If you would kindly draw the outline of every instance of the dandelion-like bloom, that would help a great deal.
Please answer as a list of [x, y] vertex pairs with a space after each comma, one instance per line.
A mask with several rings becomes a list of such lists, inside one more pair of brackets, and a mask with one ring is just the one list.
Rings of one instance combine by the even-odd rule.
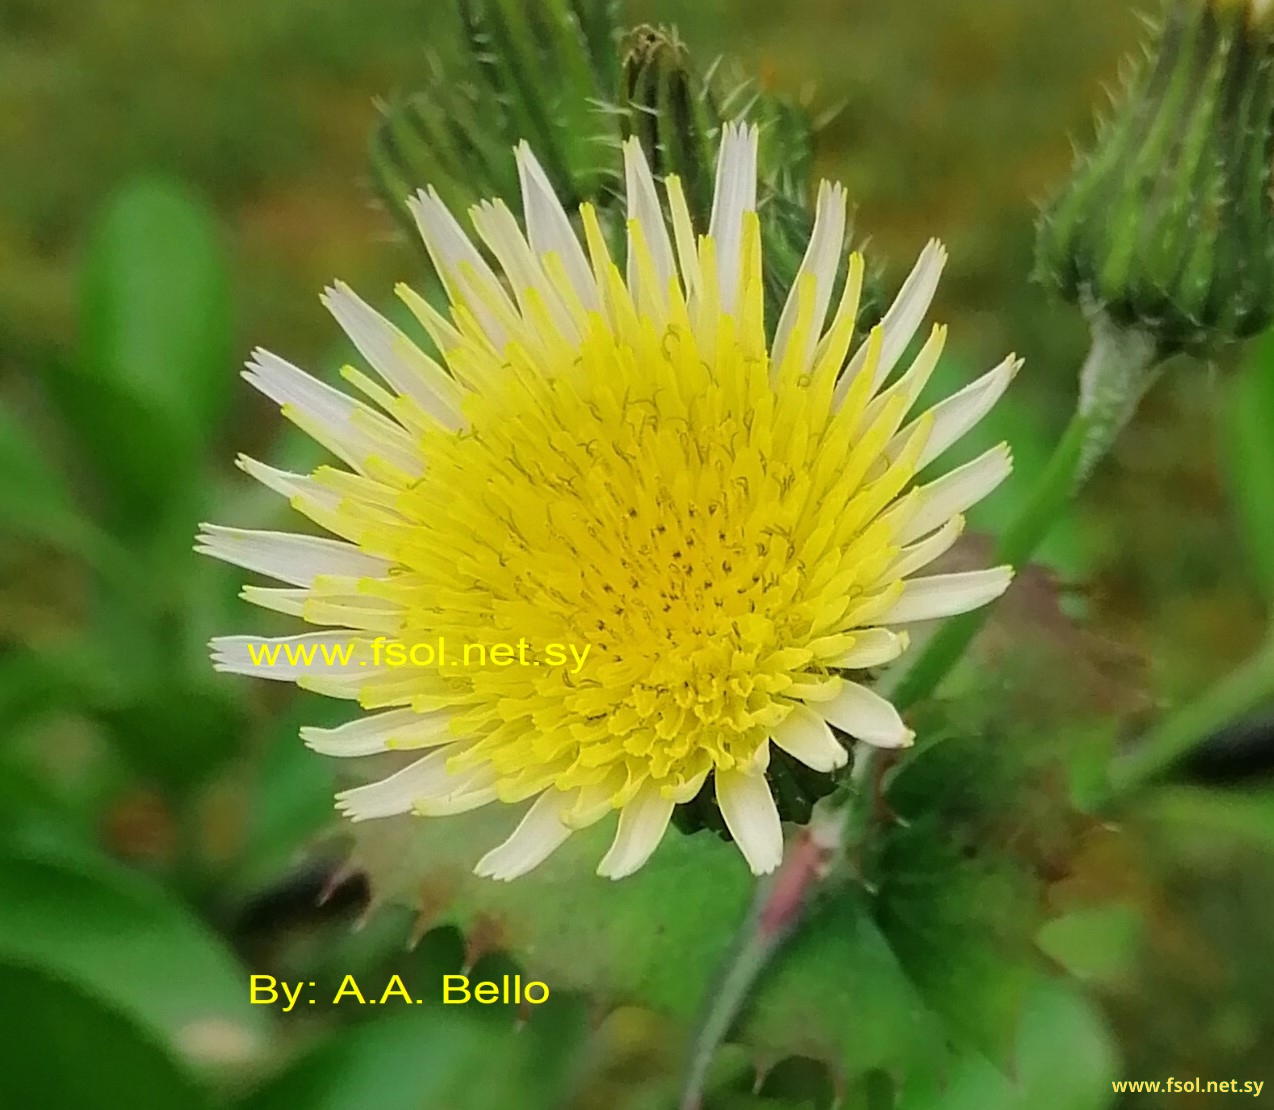
[[[858, 680], [905, 649], [905, 625], [981, 607], [1007, 588], [1011, 568], [916, 576], [957, 539], [965, 511], [1007, 477], [1010, 457], [1004, 445], [924, 486], [913, 477], [989, 411], [1020, 365], [1013, 357], [919, 417], [906, 419], [939, 357], [946, 331], [936, 326], [907, 372], [885, 384], [927, 312], [946, 256], [937, 242], [927, 246], [891, 309], [848, 362], [864, 265], [857, 254], [828, 321], [847, 226], [843, 189], [824, 183], [805, 260], [768, 346], [764, 321], [754, 130], [730, 125], [723, 134], [710, 227], [697, 239], [678, 179], [666, 179], [667, 215], [639, 144], [624, 146], [628, 217], [626, 276], [611, 259], [593, 208], [581, 206], [582, 243], [528, 147], [517, 150], [526, 230], [500, 200], [475, 206], [470, 217], [499, 274], [433, 194], [416, 195], [412, 209], [450, 301], [449, 320], [406, 287], [397, 290], [439, 349], [446, 368], [341, 284], [323, 300], [383, 383], [347, 366], [343, 376], [372, 403], [359, 402], [260, 350], [245, 376], [347, 466], [294, 475], [242, 458], [241, 466], [338, 539], [205, 526], [199, 550], [289, 585], [245, 588], [247, 600], [334, 629], [284, 640], [284, 646], [345, 650], [348, 661], [264, 664], [259, 637], [223, 637], [212, 644], [219, 669], [290, 681], [377, 711], [337, 728], [302, 730], [309, 747], [339, 757], [408, 749], [425, 753], [387, 778], [340, 793], [337, 806], [355, 820], [410, 813], [431, 817], [534, 799], [510, 837], [478, 861], [478, 874], [508, 880], [537, 866], [573, 833], [618, 810], [618, 829], [598, 873], [618, 879], [640, 868], [660, 843], [675, 806], [695, 798], [709, 777], [724, 821], [754, 873], [770, 872], [782, 859], [781, 820], [766, 777], [772, 744], [821, 773], [846, 764], [848, 738], [896, 749], [914, 737], [891, 704]], [[544, 659], [547, 644], [590, 645], [587, 667], [388, 667], [375, 637], [415, 644], [527, 641], [527, 659]]]

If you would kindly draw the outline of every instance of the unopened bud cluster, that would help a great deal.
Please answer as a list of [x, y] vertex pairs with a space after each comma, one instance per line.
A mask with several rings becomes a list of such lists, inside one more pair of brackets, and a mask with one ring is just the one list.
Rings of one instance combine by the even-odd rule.
[[1070, 182], [1047, 209], [1039, 232], [1037, 274], [1047, 285], [1117, 326], [1148, 334], [1161, 357], [1183, 351], [1205, 354], [1264, 329], [1274, 313], [1274, 203], [1271, 199], [1271, 170], [1274, 160], [1274, 38], [1271, 0], [1181, 0], [1170, 7], [1146, 62], [1129, 85], [1125, 99], [1101, 129], [1095, 148], [1081, 159]]

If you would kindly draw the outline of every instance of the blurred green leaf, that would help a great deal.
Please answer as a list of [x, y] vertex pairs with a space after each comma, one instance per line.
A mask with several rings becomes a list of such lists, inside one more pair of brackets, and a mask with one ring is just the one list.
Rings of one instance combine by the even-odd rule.
[[1111, 1104], [1111, 1081], [1118, 1077], [1118, 1058], [1110, 1035], [1092, 1004], [1067, 985], [1041, 978], [1036, 981], [1026, 999], [1011, 1068], [1002, 1074], [976, 1053], [964, 1056], [948, 1074], [930, 1076], [906, 1088], [896, 1110], [1101, 1110]]
[[807, 1099], [784, 1097], [773, 1097], [741, 1092], [727, 1092], [709, 1098], [706, 1104], [707, 1110], [821, 1110], [826, 1104]]
[[778, 1062], [766, 1075], [759, 1092], [764, 1098], [779, 1100], [784, 1105], [809, 1107], [813, 1110], [824, 1110], [833, 1106], [836, 1100], [836, 1088], [829, 1068], [822, 1062], [803, 1057], [792, 1056]]
[[82, 814], [74, 811], [61, 800], [45, 781], [25, 768], [0, 761], [0, 838], [6, 841], [19, 839], [27, 843], [35, 841], [70, 845], [82, 847], [92, 843], [94, 831]]
[[198, 472], [204, 447], [218, 427], [236, 378], [229, 361], [229, 282], [211, 213], [182, 187], [164, 181], [141, 179], [128, 183], [111, 198], [93, 230], [85, 267], [79, 352], [76, 363], [50, 374], [50, 386], [67, 422], [88, 452], [104, 483], [121, 526], [152, 525], [178, 495], [189, 489]]
[[1067, 747], [1066, 766], [1071, 804], [1081, 813], [1096, 813], [1108, 802], [1110, 790], [1110, 767], [1118, 745], [1118, 723], [1113, 720], [1104, 720], [1097, 724], [1072, 730], [1071, 741]]
[[254, 1049], [267, 1023], [264, 1010], [249, 1003], [246, 974], [213, 934], [159, 887], [102, 857], [7, 845], [0, 850], [0, 957], [40, 967], [110, 1003], [179, 1051], [194, 1057], [246, 1054]]
[[127, 1014], [106, 1005], [45, 967], [26, 966], [0, 957], [0, 1041], [4, 1046], [5, 1066], [0, 1068], [0, 1105], [31, 1110], [85, 1108], [100, 1110], [197, 1110], [210, 1105], [206, 1094], [164, 1049], [154, 1030], [146, 1031]]
[[31, 650], [12, 650], [0, 657], [0, 733], [7, 737], [29, 717], [57, 702], [64, 704], [72, 700], [68, 693], [65, 672], [58, 657], [51, 658]]
[[72, 851], [91, 850], [100, 840], [102, 823], [131, 784], [126, 769], [97, 723], [65, 703], [30, 717], [0, 735], [0, 831], [7, 839], [29, 845], [61, 846]]
[[452, 1110], [488, 1110], [495, 1107], [555, 1110], [564, 1104], [559, 1077], [546, 1077], [534, 1064], [534, 1056], [545, 1049], [535, 1023], [519, 1031], [454, 1012], [427, 1009], [373, 1020], [331, 1038], [238, 1103], [238, 1110], [366, 1110], [420, 1110], [425, 1107]]
[[1122, 905], [1106, 905], [1075, 911], [1047, 922], [1037, 934], [1037, 942], [1042, 951], [1078, 979], [1106, 984], [1117, 982], [1131, 970], [1140, 951], [1141, 917], [1133, 907]]
[[897, 1079], [884, 1070], [875, 1070], [867, 1073], [849, 1087], [841, 1105], [844, 1110], [895, 1110], [897, 1098]]
[[1269, 602], [1274, 605], [1274, 332], [1268, 332], [1253, 347], [1232, 385], [1221, 439], [1225, 449], [1233, 502], [1239, 514], [1257, 576]]
[[[908, 1076], [895, 1110], [1018, 1110], [1009, 1081], [984, 1058], [972, 1051], [958, 1058], [948, 1072], [922, 1072]], [[1044, 1110], [1040, 1107], [1028, 1110]]]
[[240, 753], [245, 733], [244, 717], [233, 701], [233, 687], [178, 675], [161, 675], [136, 701], [103, 713], [102, 720], [109, 728], [114, 742], [138, 774], [178, 794], [198, 786], [217, 768]]
[[71, 546], [84, 537], [87, 525], [74, 505], [70, 491], [60, 475], [48, 464], [38, 443], [6, 405], [0, 402], [0, 529], [16, 538], [37, 540]]
[[337, 701], [300, 691], [284, 712], [271, 722], [268, 735], [255, 762], [246, 831], [247, 839], [238, 881], [248, 888], [279, 872], [320, 829], [334, 822], [333, 779], [330, 763], [304, 745], [298, 735], [302, 724], [331, 728], [348, 718], [348, 710]]
[[1100, 1110], [1111, 1102], [1111, 1081], [1118, 1076], [1118, 1057], [1112, 1038], [1094, 1004], [1066, 983], [1041, 979], [1027, 998], [1020, 1030], [1014, 1071], [1019, 1105], [1024, 1110]]
[[946, 1020], [951, 1037], [957, 1044], [971, 1045], [999, 1066], [1010, 1054], [1030, 975], [1029, 931], [1037, 892], [1017, 862], [985, 853], [979, 858], [966, 858], [962, 836], [944, 828], [933, 813], [925, 813], [909, 825], [891, 830], [882, 863], [879, 916], [894, 952], [928, 1004]]
[[1222, 790], [1191, 786], [1174, 786], [1159, 789], [1150, 794], [1138, 806], [1136, 813], [1160, 827], [1160, 834], [1169, 836], [1187, 848], [1206, 851], [1209, 844], [1218, 843], [1231, 846], [1237, 841], [1274, 853], [1274, 791], [1267, 789], [1243, 790]]
[[[593, 874], [612, 832], [603, 825], [576, 833], [541, 866], [512, 885], [479, 879], [470, 874], [478, 857], [509, 833], [517, 817], [500, 806], [479, 811], [442, 820], [387, 819], [355, 826], [357, 862], [368, 868], [378, 897], [412, 902], [446, 892], [447, 904], [427, 906], [437, 922], [454, 922], [463, 929], [485, 922], [525, 967], [555, 990], [581, 990], [615, 1003], [632, 1002], [660, 1011], [679, 1024], [690, 1021], [711, 989], [754, 890], [754, 882], [736, 848], [708, 834], [685, 836], [670, 831], [649, 864], [618, 884]], [[894, 1067], [941, 1051], [941, 1025], [923, 1002], [872, 919], [862, 890], [847, 887], [814, 907], [801, 930], [762, 978], [736, 1039], [775, 1058], [795, 1053], [827, 1060], [852, 1075], [876, 1067]]]

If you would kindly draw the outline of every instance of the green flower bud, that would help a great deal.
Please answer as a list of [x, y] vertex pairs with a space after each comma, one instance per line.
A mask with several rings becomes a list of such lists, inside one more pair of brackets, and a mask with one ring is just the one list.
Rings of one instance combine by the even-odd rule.
[[513, 148], [521, 139], [531, 142], [559, 197], [569, 208], [596, 197], [615, 182], [620, 137], [614, 112], [606, 110], [617, 81], [619, 28], [614, 0], [455, 0], [462, 50], [446, 67], [436, 63], [425, 90], [387, 104], [371, 142], [371, 170], [377, 192], [406, 229], [415, 227], [405, 199], [423, 186], [433, 186], [450, 209], [460, 211], [488, 196], [518, 196]]
[[656, 177], [679, 176], [693, 216], [701, 227], [706, 225], [713, 194], [717, 138], [722, 121], [711, 95], [692, 75], [688, 53], [674, 30], [641, 25], [626, 34], [622, 47], [620, 102], [627, 133], [638, 138]]
[[1036, 277], [1108, 325], [1147, 336], [1158, 359], [1180, 352], [1206, 354], [1265, 329], [1274, 313], [1274, 206], [1270, 193], [1274, 143], [1274, 37], [1269, 0], [1178, 0], [1170, 9], [1143, 66], [1130, 82], [1124, 102], [1101, 128], [1094, 150], [1081, 158], [1071, 180], [1045, 212], [1039, 230]]
[[[620, 103], [626, 134], [638, 137], [656, 176], [679, 176], [696, 226], [707, 228], [711, 214], [717, 145], [723, 122], [744, 117], [758, 126], [758, 206], [766, 268], [767, 321], [775, 325], [801, 262], [813, 227], [813, 122], [803, 106], [759, 90], [748, 79], [721, 75], [715, 66], [703, 77], [695, 71], [688, 52], [673, 29], [640, 25], [625, 36], [622, 48]], [[871, 270], [865, 283], [860, 319], [863, 328], [879, 320], [881, 300], [878, 272]]]

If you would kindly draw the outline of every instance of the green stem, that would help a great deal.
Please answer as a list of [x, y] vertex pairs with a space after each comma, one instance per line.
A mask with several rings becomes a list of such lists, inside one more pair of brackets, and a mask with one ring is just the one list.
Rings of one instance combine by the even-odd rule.
[[[1080, 373], [1080, 394], [1077, 408], [1035, 488], [1001, 536], [995, 550], [995, 562], [1020, 568], [1028, 563], [1066, 507], [1116, 441], [1157, 374], [1159, 361], [1154, 343], [1144, 331], [1116, 327], [1099, 310], [1088, 311], [1093, 343]], [[889, 697], [901, 711], [933, 693], [963, 654], [992, 611], [987, 606], [948, 620], [926, 645]]]
[[756, 927], [761, 907], [772, 884], [767, 883], [760, 889], [723, 975], [717, 983], [697, 1029], [691, 1048], [690, 1060], [683, 1087], [679, 1110], [700, 1110], [712, 1062], [719, 1046], [723, 1043], [744, 1003], [751, 988], [777, 946], [773, 939], [762, 937]]
[[1167, 770], [1199, 744], [1227, 725], [1249, 713], [1274, 697], [1274, 634], [1258, 653], [1196, 700], [1169, 717], [1128, 755], [1116, 761], [1111, 769], [1110, 796], [1124, 795], [1151, 781]]
[[[995, 562], [1019, 567], [1029, 559], [1070, 500], [1090, 430], [1089, 419], [1075, 414], [1033, 492], [1001, 537], [996, 549]], [[989, 615], [991, 607], [987, 606], [948, 620], [926, 645], [890, 697], [901, 711], [932, 693], [962, 655]]]
[[771, 876], [759, 882], [754, 900], [735, 940], [723, 972], [708, 997], [693, 1038], [678, 1110], [700, 1110], [713, 1058], [733, 1026], [753, 985], [776, 953], [801, 922], [812, 897], [839, 874], [836, 865], [844, 854], [846, 832], [853, 823], [851, 816], [856, 798], [827, 800], [817, 808], [809, 825], [789, 844], [780, 868]]
[[1077, 413], [1089, 420], [1090, 428], [1075, 474], [1075, 493], [1084, 484], [1133, 417], [1143, 397], [1157, 377], [1163, 362], [1156, 342], [1147, 331], [1113, 324], [1100, 309], [1086, 302], [1084, 309], [1090, 325], [1092, 345], [1079, 375], [1080, 388]]

